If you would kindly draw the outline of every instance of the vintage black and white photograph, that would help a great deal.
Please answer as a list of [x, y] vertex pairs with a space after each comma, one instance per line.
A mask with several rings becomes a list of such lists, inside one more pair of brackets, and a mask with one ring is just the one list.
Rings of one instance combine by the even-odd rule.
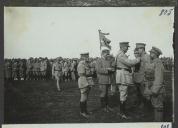
[[67, 123], [126, 123], [130, 122], [134, 123], [141, 122], [173, 122], [174, 120], [174, 55], [173, 46], [174, 24], [174, 7], [113, 7], [108, 8], [96, 7], [19, 7], [4, 7], [4, 57], [5, 61], [4, 68], [4, 124], [27, 124], [56, 123], [60, 124]]

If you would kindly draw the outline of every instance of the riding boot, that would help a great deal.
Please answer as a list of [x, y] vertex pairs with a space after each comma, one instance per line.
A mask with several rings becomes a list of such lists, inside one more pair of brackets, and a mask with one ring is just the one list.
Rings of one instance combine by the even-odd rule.
[[92, 113], [90, 112], [88, 112], [87, 105], [87, 101], [84, 102], [85, 108], [84, 106], [85, 110], [85, 113], [89, 115]]
[[106, 102], [106, 98], [105, 97], [101, 97], [100, 99], [101, 105], [101, 109], [105, 112], [109, 112], [107, 109]]
[[105, 108], [106, 104], [105, 101], [105, 97], [100, 97], [101, 108]]
[[163, 109], [161, 108], [154, 108], [154, 121], [157, 122], [163, 122]]
[[80, 102], [80, 115], [86, 118], [89, 118], [89, 116], [86, 112], [86, 105], [85, 104], [87, 103], [83, 102]]

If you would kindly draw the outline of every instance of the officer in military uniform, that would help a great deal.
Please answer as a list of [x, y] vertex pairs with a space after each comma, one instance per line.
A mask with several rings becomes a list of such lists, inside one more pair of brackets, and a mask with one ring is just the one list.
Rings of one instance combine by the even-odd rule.
[[89, 53], [84, 53], [82, 54], [81, 55], [81, 60], [78, 65], [77, 67], [77, 71], [79, 76], [78, 82], [78, 86], [80, 90], [81, 97], [80, 98], [80, 113], [83, 117], [88, 118], [90, 113], [87, 110], [87, 102], [89, 93], [92, 85], [94, 85], [93, 80], [92, 82], [92, 78], [91, 80], [93, 74], [91, 72], [89, 65]]
[[101, 49], [101, 58], [98, 59], [96, 63], [96, 70], [98, 81], [98, 83], [100, 88], [101, 94], [100, 92], [100, 97], [101, 109], [106, 112], [113, 111], [109, 106], [108, 103], [108, 94], [109, 88], [111, 85], [111, 74], [113, 74], [115, 70], [111, 65], [111, 62], [109, 58], [108, 57], [110, 54], [110, 48], [106, 47], [107, 46], [102, 46]]
[[55, 60], [57, 61], [53, 64], [52, 71], [53, 76], [54, 75], [57, 82], [56, 86], [57, 85], [58, 92], [59, 91], [61, 91], [61, 88], [59, 84], [61, 82], [62, 76], [62, 66], [60, 62], [60, 58], [59, 57]]
[[163, 81], [164, 79], [164, 67], [162, 62], [159, 58], [159, 57], [162, 53], [162, 52], [159, 48], [153, 47], [152, 48], [150, 51], [150, 53], [151, 63], [146, 65], [145, 74], [145, 89], [144, 94], [147, 95], [147, 98], [150, 99], [154, 109], [154, 121], [158, 122], [162, 122], [163, 120], [163, 105], [165, 90]]
[[133, 84], [131, 67], [133, 67], [138, 63], [140, 62], [140, 58], [139, 57], [135, 59], [132, 60], [127, 58], [129, 57], [126, 54], [127, 50], [128, 51], [129, 46], [129, 42], [120, 42], [120, 49], [116, 57], [116, 83], [118, 86], [120, 94], [120, 113], [118, 113], [121, 117], [127, 119], [128, 117], [126, 116], [125, 109], [125, 104], [127, 97], [128, 93], [127, 95], [127, 90], [128, 86], [132, 85]]
[[144, 93], [143, 93], [145, 89], [144, 80], [144, 73], [146, 66], [146, 65], [150, 63], [150, 56], [145, 52], [145, 48], [146, 44], [142, 43], [136, 43], [136, 47], [138, 55], [138, 57], [139, 55], [141, 60], [139, 64], [137, 64], [134, 73], [133, 78], [134, 76], [134, 82], [137, 88], [138, 104], [137, 104], [140, 108], [143, 107], [144, 107], [144, 110], [147, 111], [151, 108], [150, 107], [151, 103], [146, 99], [145, 98]]

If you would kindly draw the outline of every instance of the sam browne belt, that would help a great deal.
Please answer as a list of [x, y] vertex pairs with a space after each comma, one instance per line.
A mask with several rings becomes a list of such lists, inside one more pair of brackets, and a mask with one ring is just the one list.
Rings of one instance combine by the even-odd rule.
[[132, 72], [131, 69], [129, 69], [117, 67], [116, 69], [119, 70], [123, 70], [127, 71], [131, 73]]

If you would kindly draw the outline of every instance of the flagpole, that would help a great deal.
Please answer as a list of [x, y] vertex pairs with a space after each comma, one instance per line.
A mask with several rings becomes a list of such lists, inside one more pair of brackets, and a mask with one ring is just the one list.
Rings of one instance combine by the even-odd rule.
[[101, 30], [99, 28], [98, 33], [99, 31], [99, 35], [100, 47], [100, 51], [101, 49], [101, 38], [100, 34]]

